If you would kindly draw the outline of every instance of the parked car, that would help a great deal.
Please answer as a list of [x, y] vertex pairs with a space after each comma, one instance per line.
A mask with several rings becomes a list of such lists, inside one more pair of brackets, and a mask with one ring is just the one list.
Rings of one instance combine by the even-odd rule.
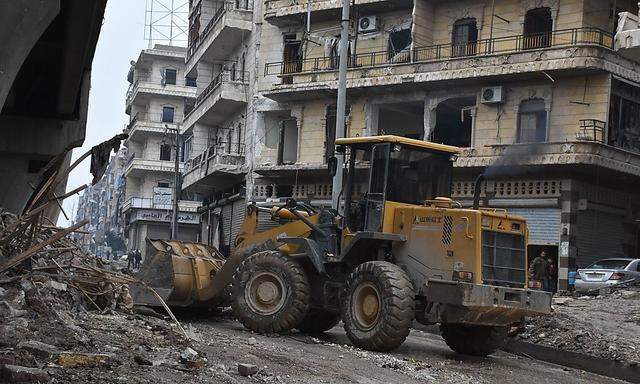
[[640, 282], [640, 259], [624, 258], [611, 258], [597, 261], [586, 268], [578, 270], [575, 277], [575, 290], [581, 292], [587, 292], [634, 281]]

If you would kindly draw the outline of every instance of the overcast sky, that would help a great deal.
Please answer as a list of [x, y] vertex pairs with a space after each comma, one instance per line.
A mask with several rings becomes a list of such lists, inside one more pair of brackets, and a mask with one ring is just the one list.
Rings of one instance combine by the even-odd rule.
[[[126, 79], [131, 60], [136, 60], [141, 50], [147, 48], [149, 43], [145, 39], [145, 0], [108, 0], [106, 12], [93, 63], [92, 80], [89, 103], [88, 119], [85, 142], [82, 148], [74, 150], [73, 155], [74, 160], [92, 147], [122, 131], [129, 118], [125, 113], [125, 97], [129, 84]], [[90, 162], [88, 158], [70, 174], [67, 191], [90, 182], [92, 178], [89, 172]], [[77, 203], [77, 195], [65, 200], [63, 206], [69, 216], [74, 216]], [[162, 9], [163, 2], [169, 4], [171, 0], [155, 0], [156, 9]], [[69, 224], [61, 213], [58, 225], [68, 226]], [[156, 12], [154, 19], [163, 16]], [[180, 2], [185, 0], [176, 0], [176, 4]]]

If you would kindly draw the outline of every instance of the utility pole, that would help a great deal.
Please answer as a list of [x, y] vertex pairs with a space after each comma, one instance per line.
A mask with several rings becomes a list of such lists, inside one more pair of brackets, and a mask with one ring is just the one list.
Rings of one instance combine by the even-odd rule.
[[174, 182], [173, 201], [172, 208], [171, 231], [171, 240], [177, 240], [178, 234], [178, 224], [179, 202], [180, 191], [181, 189], [179, 163], [180, 165], [180, 134], [179, 127], [173, 128], [169, 128], [168, 125], [165, 125], [165, 131], [171, 132], [175, 134], [175, 148], [174, 171]]
[[[341, 38], [339, 46], [340, 50], [339, 75], [336, 126], [336, 130], [335, 139], [345, 138], [346, 118], [347, 74], [349, 39], [350, 17], [350, 0], [342, 0], [343, 4], [341, 25], [342, 23]], [[340, 203], [340, 195], [342, 191], [344, 166], [344, 153], [339, 153], [335, 152], [337, 166], [336, 173], [333, 179], [332, 202], [332, 208], [337, 210], [341, 213], [343, 213]]]

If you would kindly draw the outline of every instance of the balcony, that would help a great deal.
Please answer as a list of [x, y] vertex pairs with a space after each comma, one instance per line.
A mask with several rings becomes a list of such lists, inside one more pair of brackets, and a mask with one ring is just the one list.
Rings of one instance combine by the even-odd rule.
[[[409, 49], [392, 56], [387, 51], [355, 54], [349, 58], [348, 86], [355, 91], [367, 92], [377, 87], [420, 88], [421, 83], [462, 79], [475, 79], [492, 76], [517, 75], [523, 74], [525, 78], [532, 72], [580, 69], [585, 71], [608, 70], [613, 69], [602, 59], [607, 59], [615, 63], [615, 70], [623, 72], [625, 77], [640, 77], [636, 72], [640, 67], [630, 62], [620, 63], [619, 57], [613, 53], [613, 34], [594, 28], [575, 28], [528, 36], [518, 35], [481, 40], [463, 45], [442, 44]], [[338, 60], [334, 57], [318, 57], [294, 61], [266, 63], [265, 76], [276, 75], [281, 78], [281, 84], [277, 84], [264, 91], [269, 98], [284, 102], [306, 98], [326, 97], [333, 94], [337, 86]]]
[[230, 53], [246, 39], [247, 34], [251, 33], [253, 25], [253, 6], [252, 2], [233, 1], [223, 3], [199, 35], [191, 42], [187, 51], [187, 56], [186, 73], [190, 76], [194, 74], [197, 63], [203, 60], [208, 62], [217, 61], [224, 61]]
[[144, 140], [145, 136], [149, 134], [165, 134], [165, 125], [175, 130], [178, 126], [178, 122], [182, 121], [182, 116], [174, 116], [174, 122], [164, 121], [162, 113], [157, 114], [153, 114], [145, 112], [141, 112], [136, 114], [124, 131], [129, 135], [129, 140], [132, 141]]
[[[149, 160], [135, 157], [135, 152], [129, 158], [125, 167], [124, 174], [125, 177], [141, 177], [150, 172], [159, 172], [174, 173], [175, 167], [175, 163], [173, 160], [169, 161], [163, 160]], [[180, 173], [184, 168], [184, 164], [180, 162], [179, 169]]]
[[615, 37], [615, 50], [623, 56], [631, 60], [640, 61], [640, 18], [638, 15], [627, 12], [622, 12], [619, 17], [618, 29], [617, 29]]
[[244, 145], [240, 143], [233, 143], [229, 144], [222, 142], [217, 145], [210, 147], [207, 151], [186, 162], [185, 171], [183, 175], [183, 190], [191, 192], [204, 194], [231, 186], [241, 180], [243, 175], [246, 174]]
[[[122, 212], [126, 212], [132, 209], [148, 209], [171, 210], [173, 209], [172, 204], [159, 204], [155, 202], [153, 198], [147, 198], [133, 197], [124, 203], [122, 207]], [[191, 201], [181, 200], [178, 202], [179, 212], [197, 212], [198, 208], [203, 204], [197, 201]]]
[[[265, 7], [265, 20], [274, 25], [282, 27], [292, 25], [301, 24], [301, 20], [305, 19], [301, 16], [305, 16], [309, 9], [312, 13], [312, 23], [321, 22], [331, 20], [339, 20], [341, 13], [342, 2], [338, 0], [318, 0], [309, 2], [308, 0], [266, 0]], [[412, 9], [413, 5], [413, 0], [355, 0], [355, 7], [357, 11], [363, 14], [371, 14], [395, 11], [401, 9]]]
[[187, 115], [182, 126], [186, 129], [192, 126], [197, 122], [203, 124], [211, 126], [221, 124], [236, 113], [247, 104], [246, 86], [248, 85], [249, 73], [240, 71], [226, 70], [217, 75], [209, 85], [197, 97], [194, 108]]
[[130, 87], [127, 93], [126, 100], [126, 113], [130, 113], [132, 104], [144, 104], [153, 96], [175, 97], [180, 99], [187, 98], [195, 98], [197, 91], [194, 83], [190, 80], [182, 79], [178, 79], [177, 84], [166, 84], [165, 79], [161, 77], [149, 76], [138, 77]]

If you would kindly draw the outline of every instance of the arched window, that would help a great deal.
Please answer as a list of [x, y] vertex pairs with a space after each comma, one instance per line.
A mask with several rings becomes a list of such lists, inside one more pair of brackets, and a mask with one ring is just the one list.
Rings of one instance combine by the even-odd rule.
[[547, 47], [551, 46], [553, 23], [551, 9], [547, 7], [537, 8], [526, 11], [523, 33], [523, 49], [534, 49]]
[[547, 138], [547, 113], [544, 100], [540, 99], [532, 99], [521, 102], [519, 110], [519, 118], [518, 141], [520, 143], [545, 142]]
[[478, 32], [476, 20], [475, 18], [464, 18], [456, 21], [453, 26], [452, 35], [452, 56], [455, 57], [476, 55], [477, 49]]

